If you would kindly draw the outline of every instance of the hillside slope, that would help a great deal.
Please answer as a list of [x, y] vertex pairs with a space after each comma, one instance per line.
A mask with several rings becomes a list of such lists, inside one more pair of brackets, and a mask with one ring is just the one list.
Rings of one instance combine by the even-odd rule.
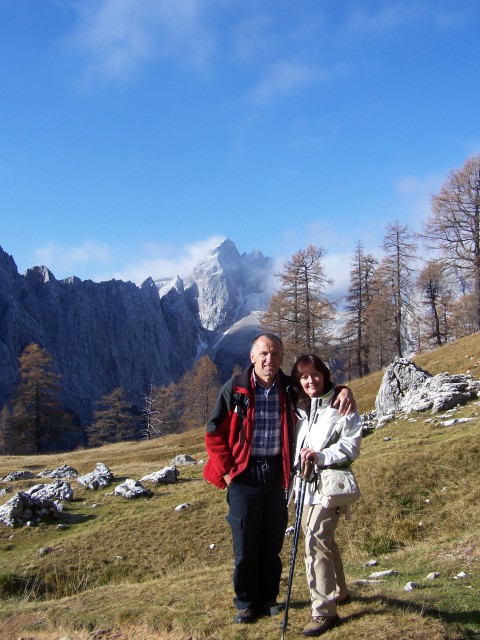
[[[60, 519], [66, 528], [62, 529], [53, 522], [19, 529], [0, 528], [0, 614], [0, 640], [13, 640], [22, 636], [39, 640], [114, 638], [122, 640], [149, 640], [167, 638], [185, 640], [279, 639], [281, 618], [263, 619], [241, 630], [232, 623], [233, 612], [231, 578], [232, 558], [230, 532], [226, 520], [225, 494], [202, 480], [204, 454], [203, 427], [185, 434], [58, 455], [31, 457], [0, 457], [0, 477], [17, 468], [38, 471], [67, 463], [86, 474], [100, 461], [108, 465], [116, 477], [112, 487], [92, 493], [73, 482], [74, 500], [66, 505]], [[474, 401], [450, 414], [472, 420], [442, 427], [443, 415], [422, 414], [393, 422], [365, 438], [355, 469], [364, 495], [353, 510], [353, 520], [339, 524], [339, 539], [354, 600], [341, 610], [342, 625], [328, 633], [329, 640], [385, 640], [455, 640], [478, 637], [480, 626], [478, 594], [480, 583], [480, 490], [478, 480], [480, 441], [479, 401]], [[153, 498], [129, 501], [111, 494], [113, 487], [128, 477], [136, 479], [170, 464], [172, 458], [183, 452], [197, 459], [197, 465], [181, 467], [178, 484], [153, 487]], [[435, 374], [434, 365], [455, 374], [479, 366], [480, 338], [475, 336], [428, 355], [431, 365], [416, 361]], [[287, 638], [297, 636], [310, 615], [300, 547], [296, 568]], [[287, 536], [284, 548], [284, 571], [281, 598], [285, 597], [291, 541]], [[365, 583], [372, 570], [391, 570], [397, 573], [377, 583]], [[352, 384], [360, 404], [365, 401], [359, 382], [370, 388], [364, 380]], [[15, 492], [38, 481], [9, 482]], [[407, 593], [403, 587], [412, 580], [419, 588]], [[364, 566], [372, 558], [380, 563], [373, 569]], [[425, 578], [434, 571], [440, 575], [434, 581]], [[186, 503], [190, 507], [176, 512], [175, 506]], [[39, 549], [51, 548], [51, 552], [40, 556]], [[463, 571], [467, 577], [453, 579]], [[5, 503], [11, 493], [0, 498]]]

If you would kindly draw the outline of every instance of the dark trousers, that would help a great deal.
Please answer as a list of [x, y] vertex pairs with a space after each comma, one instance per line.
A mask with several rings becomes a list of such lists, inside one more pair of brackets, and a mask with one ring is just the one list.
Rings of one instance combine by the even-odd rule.
[[278, 595], [282, 568], [280, 556], [288, 520], [287, 503], [283, 483], [282, 456], [267, 458], [252, 458], [246, 470], [234, 479], [228, 488], [227, 497], [229, 508], [227, 520], [231, 527], [235, 565], [233, 576], [233, 582], [235, 594], [234, 603], [238, 609], [257, 606], [275, 601]]

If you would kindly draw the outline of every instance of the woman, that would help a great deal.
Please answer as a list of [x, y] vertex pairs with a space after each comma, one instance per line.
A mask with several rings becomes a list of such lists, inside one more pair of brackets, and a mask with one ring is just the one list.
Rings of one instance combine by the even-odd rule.
[[[294, 365], [292, 372], [293, 383], [299, 396], [297, 411], [299, 418], [295, 461], [301, 466], [306, 460], [314, 463], [316, 470], [332, 465], [347, 466], [359, 456], [362, 433], [361, 419], [357, 412], [342, 416], [332, 405], [334, 390], [330, 371], [323, 361], [314, 354], [301, 355]], [[320, 503], [320, 494], [315, 482], [307, 484], [302, 520], [302, 526], [305, 536], [305, 565], [311, 600], [312, 620], [303, 630], [304, 636], [318, 636], [341, 622], [337, 612], [337, 603], [346, 602], [349, 598], [341, 556], [334, 538], [335, 531], [341, 515], [350, 516], [349, 507], [325, 508]]]

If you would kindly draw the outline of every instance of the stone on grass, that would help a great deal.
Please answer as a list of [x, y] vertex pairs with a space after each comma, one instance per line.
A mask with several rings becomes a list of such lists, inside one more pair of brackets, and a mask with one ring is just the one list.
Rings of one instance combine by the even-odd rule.
[[35, 485], [26, 491], [30, 496], [37, 498], [46, 498], [54, 501], [71, 500], [73, 499], [73, 490], [71, 486], [68, 482], [61, 480], [56, 480], [52, 483], [48, 484], [39, 484]]
[[23, 470], [19, 470], [17, 471], [13, 471], [2, 479], [5, 482], [23, 480], [28, 479], [32, 479], [35, 477], [34, 474], [29, 471]]
[[94, 471], [83, 476], [78, 477], [76, 481], [88, 489], [93, 490], [109, 486], [114, 477], [108, 466], [103, 463], [97, 463]]
[[127, 499], [132, 499], [142, 497], [149, 497], [153, 495], [152, 491], [142, 485], [140, 481], [132, 479], [126, 479], [123, 483], [119, 485], [115, 488], [113, 494], [120, 495]]
[[174, 466], [170, 466], [164, 468], [160, 470], [144, 476], [140, 480], [142, 481], [156, 483], [172, 484], [176, 483], [179, 475], [178, 469]]
[[78, 474], [77, 470], [66, 464], [64, 464], [59, 467], [53, 470], [46, 469], [43, 471], [38, 473], [36, 477], [48, 477], [55, 478], [70, 479], [77, 478]]
[[46, 518], [57, 517], [60, 511], [59, 506], [53, 501], [47, 498], [36, 497], [35, 494], [32, 496], [25, 492], [17, 492], [13, 497], [0, 507], [0, 521], [7, 526], [14, 527], [25, 525], [30, 526], [35, 523], [37, 523]]
[[197, 464], [197, 461], [192, 457], [186, 454], [178, 454], [173, 460], [172, 458], [171, 464], [172, 466], [179, 465], [193, 465]]

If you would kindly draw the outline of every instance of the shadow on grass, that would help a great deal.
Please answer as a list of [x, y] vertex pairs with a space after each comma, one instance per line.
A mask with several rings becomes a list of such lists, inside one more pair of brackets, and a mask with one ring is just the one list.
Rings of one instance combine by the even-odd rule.
[[[467, 640], [480, 639], [480, 610], [463, 611], [444, 611], [435, 607], [429, 607], [422, 603], [417, 604], [410, 601], [388, 597], [382, 597], [381, 599], [386, 608], [397, 609], [403, 611], [407, 608], [418, 615], [430, 617], [443, 622], [456, 628], [461, 635], [462, 640]], [[354, 620], [362, 617], [366, 615], [373, 615], [382, 611], [374, 611], [370, 608], [349, 615], [342, 607], [341, 614], [342, 620]], [[354, 597], [355, 602], [362, 603], [369, 605], [379, 601], [379, 596], [366, 597], [358, 596]]]
[[72, 513], [62, 512], [61, 518], [55, 522], [67, 525], [74, 525], [83, 523], [94, 519], [98, 517], [94, 514], [90, 514]]

